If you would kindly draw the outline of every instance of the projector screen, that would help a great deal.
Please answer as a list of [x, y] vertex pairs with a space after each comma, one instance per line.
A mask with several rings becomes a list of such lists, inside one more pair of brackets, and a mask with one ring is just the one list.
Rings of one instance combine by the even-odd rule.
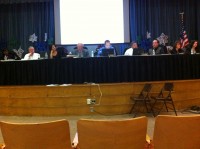
[[129, 25], [129, 0], [59, 0], [61, 1], [55, 0], [55, 11], [57, 14], [55, 15], [56, 33], [55, 32], [56, 38], [56, 44], [75, 44], [79, 43], [90, 44], [95, 44], [102, 43], [107, 39], [111, 41], [111, 43], [121, 43], [130, 42]]

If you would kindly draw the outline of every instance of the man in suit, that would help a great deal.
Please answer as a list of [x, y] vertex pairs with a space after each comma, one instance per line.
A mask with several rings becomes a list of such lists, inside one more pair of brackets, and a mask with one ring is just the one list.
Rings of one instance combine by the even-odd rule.
[[152, 48], [153, 49], [149, 49], [149, 53], [148, 51], [149, 55], [154, 55], [165, 54], [164, 50], [160, 45], [158, 40], [156, 38], [154, 41], [153, 39]]
[[130, 55], [128, 56], [135, 55], [139, 55], [143, 54], [144, 51], [142, 49], [138, 48], [138, 46], [137, 42], [133, 42], [135, 41], [131, 42], [131, 48], [127, 49], [124, 54], [125, 55]]
[[77, 45], [72, 52], [72, 55], [78, 55], [76, 56], [80, 58], [89, 57], [89, 53], [87, 48], [83, 46], [85, 45], [81, 43], [78, 43]]

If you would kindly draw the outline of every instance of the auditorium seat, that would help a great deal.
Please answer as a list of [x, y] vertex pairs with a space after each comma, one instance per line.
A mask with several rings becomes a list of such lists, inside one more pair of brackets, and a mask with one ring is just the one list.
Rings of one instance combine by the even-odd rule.
[[110, 121], [102, 120], [90, 120], [84, 119], [80, 120], [77, 122], [78, 142], [78, 147], [81, 149], [144, 149], [145, 144], [146, 142], [147, 122], [147, 118], [145, 117], [139, 117], [139, 118], [124, 120], [114, 120]]
[[155, 123], [153, 139], [154, 149], [200, 149], [200, 116], [157, 116]]
[[6, 147], [4, 148], [9, 149], [71, 149], [70, 133], [69, 129], [69, 125], [68, 121], [64, 120], [60, 120], [58, 121], [54, 121], [45, 123], [23, 124], [16, 123], [0, 122], [0, 125], [3, 137], [4, 142]]

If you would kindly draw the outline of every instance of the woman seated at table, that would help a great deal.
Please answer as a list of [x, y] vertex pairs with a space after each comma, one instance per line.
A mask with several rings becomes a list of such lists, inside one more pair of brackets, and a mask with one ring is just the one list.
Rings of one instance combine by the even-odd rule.
[[173, 47], [173, 48], [170, 53], [173, 54], [179, 54], [184, 52], [181, 48], [181, 42], [180, 41], [176, 41]]
[[54, 45], [50, 45], [49, 47], [50, 53], [50, 59], [54, 59], [59, 58], [66, 57], [66, 55], [64, 51], [65, 49], [62, 47], [55, 48], [57, 47], [53, 44]]
[[185, 54], [195, 54], [199, 53], [198, 42], [197, 40], [195, 40], [191, 41], [191, 42], [186, 48]]

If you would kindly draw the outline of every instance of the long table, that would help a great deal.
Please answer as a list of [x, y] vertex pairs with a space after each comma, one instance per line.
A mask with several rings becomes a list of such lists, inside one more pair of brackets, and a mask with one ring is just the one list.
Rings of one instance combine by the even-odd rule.
[[200, 79], [200, 55], [161, 55], [159, 56], [129, 56], [107, 57], [80, 58], [47, 59], [36, 60], [28, 61], [0, 61], [0, 85], [36, 85], [59, 84], [80, 84], [88, 82], [99, 83], [108, 83], [131, 82], [156, 81], [173, 80]]

